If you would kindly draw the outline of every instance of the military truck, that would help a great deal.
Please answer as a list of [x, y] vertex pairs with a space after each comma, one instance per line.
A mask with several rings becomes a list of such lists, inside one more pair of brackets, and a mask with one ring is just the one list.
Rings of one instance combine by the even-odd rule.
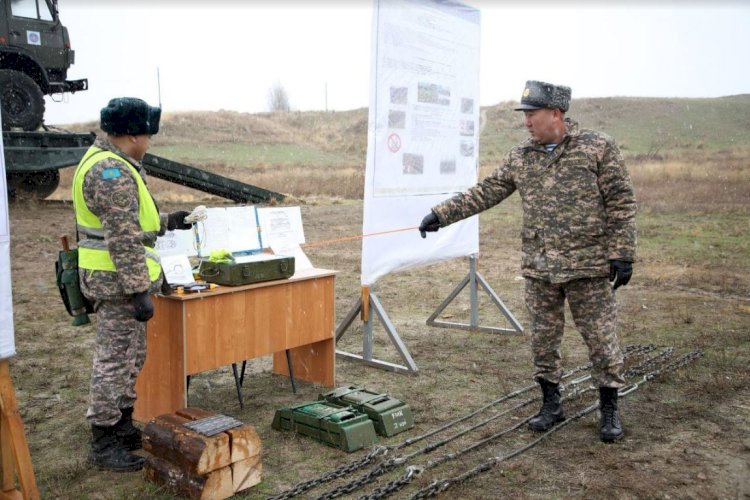
[[[95, 138], [93, 134], [80, 134], [51, 130], [42, 124], [45, 107], [44, 96], [88, 90], [88, 79], [67, 80], [67, 71], [74, 62], [74, 52], [71, 48], [67, 29], [62, 25], [59, 17], [57, 0], [0, 0], [0, 107], [2, 118], [7, 187], [10, 197], [31, 195], [38, 198], [45, 198], [54, 192], [60, 181], [59, 169], [76, 165]], [[283, 195], [230, 179], [183, 164], [148, 154], [143, 161], [146, 171], [150, 175], [239, 202], [263, 202], [283, 199]]]
[[57, 0], [0, 0], [0, 100], [2, 107], [2, 119], [3, 131], [18, 128], [27, 131], [37, 130], [42, 125], [45, 108], [44, 96], [87, 90], [88, 79], [67, 80], [67, 73], [74, 60], [67, 28], [62, 25], [58, 13]]

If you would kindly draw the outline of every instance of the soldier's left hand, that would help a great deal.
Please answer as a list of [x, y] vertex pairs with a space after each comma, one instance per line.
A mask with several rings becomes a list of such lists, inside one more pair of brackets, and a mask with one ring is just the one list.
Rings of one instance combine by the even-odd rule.
[[611, 260], [610, 265], [609, 280], [613, 282], [613, 289], [617, 289], [618, 287], [627, 285], [631, 278], [632, 274], [632, 263], [630, 262], [619, 260]]
[[174, 230], [187, 230], [192, 228], [192, 224], [184, 222], [184, 219], [191, 213], [186, 211], [177, 211], [168, 214], [167, 223], [167, 229], [171, 231]]

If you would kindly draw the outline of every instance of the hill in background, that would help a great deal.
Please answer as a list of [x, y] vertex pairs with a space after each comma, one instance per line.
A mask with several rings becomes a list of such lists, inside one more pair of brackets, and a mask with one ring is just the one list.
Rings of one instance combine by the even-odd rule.
[[[160, 133], [154, 137], [152, 153], [273, 190], [298, 196], [330, 195], [345, 198], [360, 198], [362, 191], [367, 142], [368, 110], [364, 108], [343, 112], [242, 113], [230, 111], [164, 113]], [[750, 146], [750, 94], [715, 98], [639, 98], [623, 97], [574, 99], [568, 115], [578, 121], [581, 127], [599, 130], [615, 138], [628, 164], [635, 166], [648, 162], [689, 162], [698, 170], [715, 169], [712, 163], [728, 164], [744, 173]], [[513, 111], [516, 102], [506, 102], [481, 109], [480, 138], [480, 174], [484, 175], [504, 157], [510, 148], [527, 137], [520, 113]], [[84, 131], [95, 129], [98, 124], [92, 122], [72, 127]]]
[[[607, 133], [615, 138], [626, 157], [672, 153], [687, 149], [723, 150], [750, 145], [750, 94], [715, 98], [639, 98], [627, 97], [587, 98], [574, 100], [567, 115], [578, 120], [582, 128], [592, 128]], [[175, 148], [188, 145], [241, 144], [250, 146], [292, 144], [327, 153], [334, 153], [352, 161], [363, 161], [367, 140], [367, 108], [338, 112], [241, 113], [230, 111], [165, 113], [160, 133], [153, 139], [155, 148]], [[512, 111], [516, 103], [511, 101], [481, 109], [480, 159], [482, 163], [501, 155], [527, 136], [520, 113]], [[98, 126], [94, 122], [74, 127], [88, 130]]]

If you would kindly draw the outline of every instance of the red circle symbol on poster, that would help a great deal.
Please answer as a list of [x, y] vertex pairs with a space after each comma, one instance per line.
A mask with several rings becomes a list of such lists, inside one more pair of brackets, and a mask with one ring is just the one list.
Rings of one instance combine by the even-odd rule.
[[401, 147], [401, 140], [399, 134], [393, 133], [389, 135], [387, 141], [388, 149], [394, 153], [399, 151]]

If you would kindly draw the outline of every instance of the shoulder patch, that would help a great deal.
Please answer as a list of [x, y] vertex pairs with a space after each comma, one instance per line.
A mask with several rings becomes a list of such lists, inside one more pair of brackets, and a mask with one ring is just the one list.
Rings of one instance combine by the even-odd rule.
[[130, 207], [134, 200], [127, 192], [121, 191], [115, 191], [111, 196], [111, 200], [113, 205], [120, 208], [126, 208]]
[[102, 178], [108, 180], [115, 179], [121, 176], [121, 173], [119, 168], [115, 167], [109, 167], [111, 168], [107, 168], [102, 171]]

